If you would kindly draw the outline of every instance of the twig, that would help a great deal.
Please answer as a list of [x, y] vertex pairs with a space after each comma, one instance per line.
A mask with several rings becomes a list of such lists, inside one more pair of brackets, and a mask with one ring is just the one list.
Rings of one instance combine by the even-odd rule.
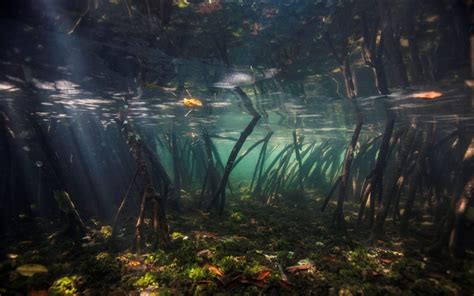
[[89, 13], [91, 5], [91, 1], [88, 1], [88, 4], [86, 9], [79, 17], [76, 21], [73, 26], [68, 32], [67, 34], [70, 35], [73, 33], [80, 23], [85, 16]]

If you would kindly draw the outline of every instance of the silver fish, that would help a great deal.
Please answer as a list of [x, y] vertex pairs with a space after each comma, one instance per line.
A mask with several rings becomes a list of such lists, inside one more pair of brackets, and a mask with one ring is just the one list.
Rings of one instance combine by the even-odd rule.
[[275, 68], [265, 69], [263, 72], [252, 73], [240, 72], [236, 72], [228, 74], [221, 80], [213, 84], [213, 87], [227, 89], [232, 89], [239, 86], [251, 85], [260, 80], [272, 78], [279, 73], [279, 70]]

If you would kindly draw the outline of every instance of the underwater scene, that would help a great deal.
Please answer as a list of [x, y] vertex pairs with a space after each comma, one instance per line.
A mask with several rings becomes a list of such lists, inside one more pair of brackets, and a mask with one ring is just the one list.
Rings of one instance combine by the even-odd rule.
[[0, 9], [0, 296], [91, 295], [337, 295], [474, 295], [474, 1], [463, 0], [3, 0]]

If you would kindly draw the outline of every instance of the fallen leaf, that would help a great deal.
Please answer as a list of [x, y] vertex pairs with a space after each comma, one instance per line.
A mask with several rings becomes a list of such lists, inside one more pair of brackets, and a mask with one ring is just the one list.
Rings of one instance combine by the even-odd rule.
[[297, 273], [295, 272], [305, 271], [311, 268], [312, 266], [309, 264], [303, 264], [301, 265], [297, 265], [289, 267], [286, 270], [291, 273]]
[[184, 9], [182, 8], [187, 8], [190, 4], [187, 0], [178, 0], [177, 3], [177, 5], [178, 7]]
[[381, 259], [380, 261], [385, 264], [391, 264], [393, 261], [394, 260], [388, 259]]
[[208, 259], [212, 258], [214, 254], [213, 253], [212, 251], [208, 249], [203, 249], [205, 250], [198, 251], [197, 254], [198, 257], [208, 258]]
[[210, 272], [219, 277], [222, 277], [224, 274], [218, 266], [211, 264], [209, 264], [207, 265]]
[[435, 99], [442, 96], [442, 93], [434, 91], [430, 91], [428, 92], [424, 92], [416, 93], [412, 96], [415, 98], [426, 99]]
[[16, 271], [21, 274], [21, 275], [30, 277], [37, 273], [46, 273], [49, 271], [48, 270], [45, 266], [38, 264], [27, 264], [17, 267]]
[[203, 105], [203, 104], [201, 100], [196, 98], [184, 98], [182, 102], [184, 106], [189, 107], [187, 108], [202, 107]]
[[257, 278], [255, 278], [259, 281], [262, 281], [269, 277], [270, 275], [271, 277], [271, 271], [269, 270], [263, 270], [261, 271], [257, 274]]
[[142, 270], [146, 269], [146, 266], [145, 266], [141, 264], [143, 263], [138, 260], [130, 260], [127, 265], [130, 269], [135, 270]]

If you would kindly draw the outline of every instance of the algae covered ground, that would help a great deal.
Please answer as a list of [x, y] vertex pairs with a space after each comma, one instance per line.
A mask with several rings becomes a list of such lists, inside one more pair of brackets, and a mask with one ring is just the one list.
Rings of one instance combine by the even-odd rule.
[[[21, 228], [28, 238], [22, 240], [7, 238], [1, 242], [3, 256], [0, 267], [0, 295], [6, 295], [374, 295], [472, 295], [474, 291], [474, 269], [472, 252], [468, 252], [468, 260], [461, 261], [430, 257], [423, 252], [430, 242], [430, 238], [413, 233], [408, 237], [397, 236], [393, 223], [389, 223], [385, 239], [370, 242], [368, 231], [351, 227], [357, 215], [347, 208], [348, 231], [342, 233], [330, 229], [332, 214], [321, 213], [319, 201], [309, 200], [294, 205], [277, 203], [270, 205], [241, 200], [231, 203], [224, 216], [212, 216], [197, 209], [170, 213], [171, 242], [167, 247], [148, 245], [141, 255], [128, 249], [133, 239], [133, 218], [124, 225], [116, 239], [111, 240], [111, 227], [92, 220], [90, 224], [95, 231], [77, 240], [64, 239], [57, 235], [57, 224], [44, 220], [31, 222], [26, 217]], [[420, 220], [417, 227], [432, 227], [429, 222]]]

